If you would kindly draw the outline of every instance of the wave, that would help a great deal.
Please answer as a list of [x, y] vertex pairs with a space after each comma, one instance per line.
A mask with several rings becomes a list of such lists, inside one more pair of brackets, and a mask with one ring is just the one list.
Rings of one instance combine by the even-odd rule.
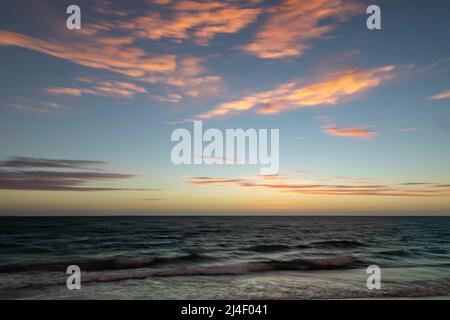
[[[218, 264], [181, 266], [158, 268], [142, 268], [143, 265], [149, 264], [154, 267], [156, 265], [145, 259], [134, 259], [130, 261], [121, 260], [120, 263], [116, 262], [115, 267], [121, 266], [122, 270], [113, 270], [109, 272], [105, 269], [83, 273], [83, 283], [102, 282], [109, 282], [129, 280], [136, 280], [151, 277], [199, 276], [243, 275], [244, 274], [273, 271], [297, 271], [320, 270], [331, 270], [352, 269], [364, 266], [363, 262], [349, 256], [339, 256], [334, 258], [309, 260], [297, 259], [283, 261], [281, 260], [272, 260], [249, 262], [242, 262]], [[26, 277], [20, 277], [18, 281], [5, 282], [0, 285], [0, 289], [11, 288], [37, 287], [44, 286], [55, 285], [65, 281], [65, 274], [60, 272], [58, 277], [55, 278], [55, 272], [50, 272], [54, 275], [46, 274], [42, 281], [26, 280]], [[175, 259], [185, 259], [187, 258], [195, 260], [199, 258], [186, 256]], [[129, 270], [137, 266], [141, 267], [139, 269]], [[80, 266], [82, 271], [91, 271], [84, 269]], [[37, 276], [33, 272], [32, 277]]]
[[271, 245], [256, 245], [245, 248], [245, 250], [249, 251], [260, 252], [262, 253], [267, 252], [271, 252], [286, 251], [292, 249], [290, 246], [286, 245], [280, 245], [275, 244]]
[[354, 248], [366, 246], [365, 244], [359, 241], [355, 240], [326, 240], [320, 241], [312, 242], [308, 244], [300, 244], [292, 246], [279, 244], [272, 244], [256, 245], [247, 247], [243, 250], [265, 253], [282, 251], [286, 251], [294, 249], [317, 248], [333, 249], [350, 248]]
[[350, 256], [336, 256], [338, 257], [319, 259], [314, 259], [308, 260], [298, 259], [287, 261], [271, 261], [270, 264], [277, 270], [330, 270], [351, 269], [358, 268], [368, 264]]
[[365, 246], [365, 244], [359, 241], [355, 240], [328, 240], [324, 241], [319, 241], [311, 243], [312, 248], [313, 247], [326, 248], [353, 248]]
[[13, 265], [9, 265], [0, 267], [0, 273], [22, 272], [37, 271], [61, 271], [66, 269], [70, 265], [78, 265], [81, 270], [88, 271], [116, 270], [129, 269], [135, 269], [151, 267], [167, 264], [179, 264], [195, 262], [200, 262], [213, 261], [214, 258], [196, 253], [192, 253], [192, 254], [169, 257], [155, 257], [151, 256], [135, 257], [123, 257], [119, 256], [108, 259], [104, 259], [92, 260], [81, 262], [70, 261], [66, 262], [57, 262], [45, 264]]
[[[338, 281], [329, 283], [329, 286], [315, 285], [310, 283], [306, 291], [301, 285], [297, 288], [293, 287], [288, 291], [284, 290], [249, 291], [246, 287], [246, 290], [238, 292], [230, 292], [219, 298], [224, 299], [256, 299], [260, 300], [287, 299], [295, 300], [302, 299], [382, 299], [438, 297], [438, 296], [447, 297], [450, 295], [450, 278], [443, 278], [433, 280], [409, 280], [391, 281], [379, 290], [373, 290], [365, 289], [359, 281], [350, 282], [346, 281], [342, 282]], [[21, 299], [25, 298], [38, 299], [63, 299], [68, 297], [65, 289], [64, 280], [57, 284], [54, 280], [52, 285], [64, 285], [54, 290], [48, 290], [48, 288], [42, 288], [39, 290], [38, 286], [22, 286], [21, 288], [15, 287], [16, 290], [1, 290], [6, 287], [0, 282], [0, 298], [7, 299]], [[193, 292], [189, 291], [180, 290], [175, 297], [170, 295], [166, 297], [165, 293], [158, 293], [158, 295], [153, 297], [157, 299], [184, 299], [186, 296], [192, 298]], [[130, 299], [130, 297], [118, 296], [115, 297], [100, 290], [95, 292], [95, 299]], [[83, 284], [90, 281], [95, 287], [95, 282], [104, 282], [111, 281], [108, 277], [88, 280], [83, 279]], [[132, 290], [134, 285], [140, 285], [137, 283], [126, 285], [127, 290]], [[87, 299], [93, 299], [92, 293], [88, 293], [94, 288], [88, 291]], [[147, 291], [144, 296], [148, 298]], [[152, 287], [148, 289], [151, 291]]]
[[230, 264], [216, 264], [212, 265], [191, 267], [162, 270], [158, 270], [152, 273], [153, 276], [174, 276], [197, 275], [231, 275], [271, 271], [296, 271], [319, 270], [327, 270], [350, 269], [356, 268], [362, 266], [362, 262], [348, 256], [339, 256], [334, 258], [324, 259], [307, 260], [301, 259], [296, 259], [284, 261], [276, 260], [270, 260], [258, 262], [245, 262]]

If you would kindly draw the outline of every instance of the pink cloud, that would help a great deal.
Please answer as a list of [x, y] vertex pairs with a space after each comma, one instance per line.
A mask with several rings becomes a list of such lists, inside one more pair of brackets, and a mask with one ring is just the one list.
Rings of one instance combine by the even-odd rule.
[[393, 78], [395, 66], [385, 66], [380, 68], [368, 69], [346, 68], [342, 70], [323, 75], [316, 81], [310, 84], [304, 84], [299, 81], [286, 83], [277, 87], [272, 90], [255, 93], [244, 97], [234, 101], [224, 103], [219, 105], [213, 109], [195, 117], [199, 119], [207, 119], [238, 114], [255, 108], [258, 113], [269, 115], [274, 114], [289, 110], [324, 105], [334, 105], [338, 103], [352, 98], [364, 91], [378, 86], [383, 82]]
[[427, 99], [431, 100], [435, 100], [450, 99], [450, 90], [448, 90], [432, 96]]
[[156, 40], [164, 38], [170, 38], [178, 41], [191, 40], [200, 45], [208, 45], [211, 39], [218, 34], [229, 34], [238, 32], [256, 20], [262, 9], [252, 8], [247, 8], [243, 5], [232, 1], [213, 1], [209, 2], [191, 1], [180, 1], [173, 4], [168, 3], [165, 8], [170, 10], [164, 15], [158, 12], [152, 11], [147, 13], [132, 20], [125, 21], [119, 25], [119, 28], [131, 31], [135, 37]]
[[349, 178], [329, 179], [324, 180], [302, 179], [276, 176], [271, 178], [263, 177], [220, 178], [216, 177], [187, 177], [187, 183], [192, 186], [205, 186], [209, 188], [232, 188], [271, 192], [298, 195], [315, 195], [348, 196], [373, 196], [433, 197], [450, 196], [450, 190], [448, 185], [437, 185], [433, 183], [427, 184], [407, 183], [409, 184], [393, 184], [383, 183], [377, 184], [366, 182], [362, 179]]
[[86, 36], [83, 42], [78, 42], [69, 44], [62, 42], [42, 40], [17, 33], [8, 31], [0, 30], [0, 46], [16, 46], [36, 51], [73, 62], [91, 68], [106, 69], [124, 75], [132, 77], [140, 77], [147, 74], [160, 73], [166, 73], [172, 71], [176, 68], [176, 59], [174, 55], [155, 55], [149, 54], [138, 48], [126, 46], [121, 43], [115, 43], [111, 41], [105, 44], [100, 41], [96, 41], [96, 37], [90, 36]]
[[347, 137], [365, 139], [371, 138], [377, 135], [378, 134], [374, 131], [369, 130], [362, 128], [342, 128], [334, 126], [327, 126], [322, 128], [323, 131], [327, 134], [332, 136], [343, 137]]
[[300, 56], [311, 46], [310, 42], [314, 40], [322, 38], [330, 34], [337, 26], [329, 22], [330, 19], [341, 22], [348, 20], [352, 16], [358, 14], [363, 14], [364, 10], [360, 4], [355, 1], [349, 0], [336, 0], [332, 1], [324, 0], [285, 0], [279, 5], [269, 9], [269, 17], [263, 27], [256, 35], [254, 41], [242, 47], [243, 50], [248, 53], [264, 59], [275, 59]]
[[53, 95], [64, 95], [75, 96], [79, 97], [83, 95], [87, 95], [108, 96], [113, 97], [132, 98], [138, 93], [144, 94], [149, 92], [145, 88], [134, 83], [121, 81], [97, 81], [90, 79], [82, 78], [80, 82], [85, 82], [89, 81], [90, 85], [90, 88], [70, 87], [55, 87], [46, 89], [45, 91]]

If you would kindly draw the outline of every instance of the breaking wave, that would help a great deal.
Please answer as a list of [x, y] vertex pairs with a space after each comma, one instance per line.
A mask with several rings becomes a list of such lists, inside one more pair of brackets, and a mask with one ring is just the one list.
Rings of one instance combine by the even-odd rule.
[[0, 273], [22, 272], [33, 271], [58, 271], [65, 270], [69, 265], [74, 264], [79, 266], [81, 270], [88, 271], [114, 270], [143, 268], [167, 264], [171, 264], [197, 262], [213, 261], [214, 259], [208, 256], [195, 253], [183, 255], [172, 257], [155, 257], [151, 256], [137, 257], [116, 257], [109, 259], [103, 259], [80, 262], [69, 261], [65, 262], [57, 262], [46, 264], [13, 265], [11, 265], [0, 267]]
[[[332, 258], [308, 260], [301, 259], [285, 260], [268, 260], [262, 261], [213, 264], [214, 259], [194, 254], [170, 258], [154, 258], [150, 257], [136, 258], [114, 258], [108, 261], [99, 261], [97, 265], [91, 264], [80, 265], [81, 271], [88, 271], [83, 273], [83, 283], [120, 281], [146, 278], [151, 277], [196, 276], [207, 276], [236, 275], [261, 272], [276, 271], [295, 271], [352, 269], [364, 266], [363, 262], [349, 256], [340, 256]], [[38, 277], [35, 271], [47, 271], [40, 281], [23, 275], [17, 277], [16, 281], [7, 281], [0, 284], [0, 289], [56, 285], [66, 278], [65, 270], [67, 263], [55, 273], [57, 265], [39, 266], [30, 266], [7, 271], [17, 275], [26, 271], [32, 271], [31, 277]], [[208, 260], [209, 264], [201, 264], [194, 262], [204, 262]], [[192, 262], [187, 264], [184, 262]]]

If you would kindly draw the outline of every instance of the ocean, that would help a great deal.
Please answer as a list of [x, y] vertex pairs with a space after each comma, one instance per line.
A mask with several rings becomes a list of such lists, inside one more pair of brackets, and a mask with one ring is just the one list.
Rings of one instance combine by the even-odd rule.
[[[118, 217], [0, 217], [0, 298], [7, 299], [325, 299], [447, 297], [450, 292], [450, 217], [318, 217], [286, 216], [151, 217], [122, 216]], [[68, 265], [78, 265], [81, 270], [81, 290], [69, 290], [66, 285]], [[370, 276], [365, 269], [372, 264], [381, 269], [381, 289], [367, 289], [366, 280]]]

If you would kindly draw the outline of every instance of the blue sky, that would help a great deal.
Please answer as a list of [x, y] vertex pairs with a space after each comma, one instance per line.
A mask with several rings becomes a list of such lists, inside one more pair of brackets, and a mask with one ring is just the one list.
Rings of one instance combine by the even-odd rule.
[[[450, 7], [447, 1], [376, 1], [381, 8], [382, 30], [366, 29], [366, 1], [289, 0], [285, 1], [78, 1], [82, 14], [82, 30], [67, 30], [65, 25], [67, 1], [13, 1], [0, 3], [0, 154], [2, 181], [0, 188], [0, 210], [3, 214], [35, 212], [116, 212], [287, 213], [449, 213], [450, 113]], [[267, 183], [268, 178], [259, 176], [259, 166], [174, 166], [170, 160], [170, 132], [179, 127], [192, 128], [191, 119], [201, 119], [205, 128], [280, 128], [280, 174]], [[35, 164], [37, 160], [93, 160], [103, 162], [98, 166], [55, 166], [55, 162]], [[109, 172], [124, 176], [87, 176], [80, 180], [73, 172]], [[253, 101], [246, 111], [237, 108], [242, 101]], [[211, 180], [234, 178], [233, 182]], [[291, 83], [288, 90], [279, 89]]]

